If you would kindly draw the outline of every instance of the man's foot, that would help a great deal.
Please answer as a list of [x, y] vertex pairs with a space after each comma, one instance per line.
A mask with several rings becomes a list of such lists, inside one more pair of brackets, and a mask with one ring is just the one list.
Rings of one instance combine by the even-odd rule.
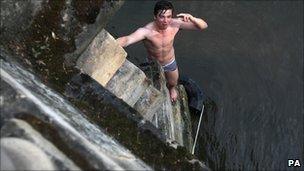
[[177, 91], [176, 91], [175, 87], [173, 87], [169, 89], [170, 97], [172, 102], [176, 102], [178, 95]]

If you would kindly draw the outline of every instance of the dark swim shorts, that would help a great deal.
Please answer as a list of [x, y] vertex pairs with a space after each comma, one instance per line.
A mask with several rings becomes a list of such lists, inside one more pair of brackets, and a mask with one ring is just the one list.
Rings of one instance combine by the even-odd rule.
[[162, 64], [162, 68], [164, 69], [164, 72], [173, 71], [177, 69], [177, 64], [175, 59], [172, 60], [172, 61], [167, 64], [163, 65]]

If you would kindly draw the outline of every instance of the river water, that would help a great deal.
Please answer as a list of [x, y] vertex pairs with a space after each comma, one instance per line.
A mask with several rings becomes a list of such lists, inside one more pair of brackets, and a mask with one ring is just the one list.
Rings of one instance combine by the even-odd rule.
[[[201, 17], [207, 22], [209, 27], [204, 32], [180, 30], [175, 40], [175, 51], [178, 64], [181, 73], [187, 75], [196, 81], [204, 91], [216, 104], [216, 111], [205, 116], [198, 141], [199, 145], [195, 153], [198, 157], [213, 169], [232, 169], [251, 170], [255, 169], [280, 170], [290, 169], [288, 165], [288, 159], [299, 159], [303, 167], [304, 163], [303, 138], [303, 1], [173, 1], [177, 13], [188, 12], [197, 17]], [[109, 22], [106, 29], [115, 37], [126, 35], [143, 26], [153, 19], [153, 13], [154, 1], [126, 1], [124, 5]], [[129, 59], [136, 64], [142, 63], [147, 55], [141, 42], [126, 48], [129, 55]]]

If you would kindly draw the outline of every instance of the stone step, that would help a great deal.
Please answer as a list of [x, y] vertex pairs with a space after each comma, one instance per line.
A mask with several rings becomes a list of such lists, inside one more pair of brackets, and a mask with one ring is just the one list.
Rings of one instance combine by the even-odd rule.
[[103, 29], [94, 39], [87, 48], [80, 56], [77, 61], [77, 68], [79, 69], [84, 73], [90, 76], [102, 85], [105, 86], [110, 79], [112, 78], [115, 73], [122, 65], [125, 61], [127, 54], [124, 50], [108, 32]]
[[121, 66], [115, 74], [106, 85], [106, 89], [107, 89], [114, 94], [119, 98], [120, 98], [132, 107], [133, 107], [143, 93], [148, 87], [149, 85], [146, 77], [144, 73], [137, 67], [133, 64], [127, 60], [125, 60], [124, 64]]
[[152, 121], [153, 116], [157, 110], [161, 105], [162, 101], [160, 97], [162, 94], [149, 83], [148, 79], [143, 71], [133, 64], [126, 59], [127, 54], [124, 50], [108, 32], [104, 30], [102, 30], [91, 43], [88, 47], [82, 54], [79, 58], [77, 62], [77, 67], [84, 73], [88, 75], [94, 79], [111, 92], [116, 96], [124, 101], [129, 105], [134, 108], [146, 118], [150, 121]]
[[192, 128], [191, 123], [190, 112], [188, 106], [188, 98], [185, 89], [183, 85], [179, 85], [176, 87], [179, 94], [179, 100], [173, 105], [172, 106], [173, 113], [174, 127], [174, 133], [175, 141], [177, 141], [180, 145], [184, 146], [191, 152], [193, 144], [192, 135]]
[[152, 122], [153, 118], [153, 117], [158, 109], [160, 108], [163, 101], [160, 91], [157, 90], [153, 85], [149, 85], [149, 87], [144, 91], [142, 95], [134, 105], [134, 107], [138, 112], [142, 114], [144, 118]]

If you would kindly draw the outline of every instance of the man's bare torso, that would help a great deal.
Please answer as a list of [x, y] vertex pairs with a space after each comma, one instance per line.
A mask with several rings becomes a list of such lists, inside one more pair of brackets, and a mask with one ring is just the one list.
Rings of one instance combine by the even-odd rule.
[[174, 49], [173, 45], [175, 36], [179, 29], [179, 28], [174, 26], [174, 24], [170, 24], [165, 30], [161, 30], [161, 31], [157, 30], [153, 22], [152, 22], [148, 24], [143, 28], [147, 29], [148, 33], [146, 37], [147, 38], [143, 41], [149, 55], [149, 57], [154, 58], [161, 64], [163, 65], [168, 63], [174, 59], [175, 58]]
[[202, 30], [207, 28], [207, 23], [203, 20], [199, 18], [194, 17], [190, 14], [182, 13], [175, 15], [179, 18], [173, 18], [173, 7], [171, 3], [166, 1], [160, 1], [155, 5], [154, 14], [154, 21], [148, 24], [144, 27], [138, 28], [136, 31], [129, 35], [118, 38], [117, 40], [120, 46], [125, 47], [129, 45], [137, 42], [143, 40], [145, 46], [149, 55], [149, 58], [154, 58], [162, 65], [164, 70], [166, 69], [165, 74], [168, 87], [170, 95], [172, 101], [176, 101], [178, 94], [174, 87], [177, 85], [179, 73], [175, 62], [173, 60], [175, 57], [173, 45], [175, 36], [179, 29], [196, 30]]

